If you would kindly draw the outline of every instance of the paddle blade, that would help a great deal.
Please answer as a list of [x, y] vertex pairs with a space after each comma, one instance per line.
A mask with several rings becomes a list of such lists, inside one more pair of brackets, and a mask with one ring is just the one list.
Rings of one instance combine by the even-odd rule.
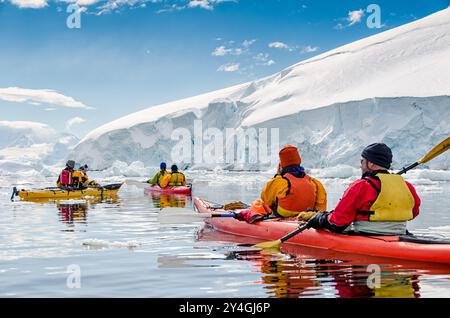
[[144, 189], [149, 186], [151, 184], [144, 182], [130, 179], [126, 179], [125, 182], [128, 185], [136, 186], [136, 187]]
[[169, 207], [161, 210], [158, 215], [158, 219], [160, 223], [165, 224], [182, 224], [201, 221], [206, 218], [211, 217], [211, 214], [201, 214], [194, 211], [190, 209], [182, 208]]
[[278, 239], [280, 240], [265, 242], [259, 243], [255, 245], [254, 246], [254, 247], [264, 249], [277, 249], [282, 243], [281, 239]]
[[425, 163], [433, 159], [443, 153], [447, 151], [450, 147], [450, 137], [448, 137], [438, 145], [431, 150], [428, 154], [418, 161], [421, 164]]

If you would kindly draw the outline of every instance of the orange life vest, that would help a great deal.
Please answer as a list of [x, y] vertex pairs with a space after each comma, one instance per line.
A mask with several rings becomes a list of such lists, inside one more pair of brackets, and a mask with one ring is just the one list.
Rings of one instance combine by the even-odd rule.
[[300, 212], [310, 209], [314, 209], [316, 200], [316, 188], [313, 183], [310, 177], [306, 175], [302, 178], [297, 178], [287, 172], [283, 177], [283, 178], [288, 181], [288, 188], [286, 197], [278, 200], [277, 213], [285, 217], [287, 217], [296, 215]]

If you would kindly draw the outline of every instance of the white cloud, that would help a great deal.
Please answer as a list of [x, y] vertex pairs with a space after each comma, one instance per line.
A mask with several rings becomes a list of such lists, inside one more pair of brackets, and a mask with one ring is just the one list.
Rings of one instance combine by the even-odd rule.
[[28, 8], [37, 9], [42, 8], [47, 6], [47, 0], [10, 0], [11, 3], [19, 7], [20, 8]]
[[188, 3], [188, 7], [191, 8], [198, 8], [196, 7], [202, 8], [208, 10], [213, 10], [213, 6], [211, 5], [210, 1], [206, 0], [192, 0]]
[[365, 14], [365, 11], [362, 9], [358, 9], [360, 10], [349, 11], [347, 17], [338, 19], [339, 20], [343, 21], [347, 21], [347, 23], [346, 24], [342, 23], [338, 23], [334, 28], [339, 30], [344, 29], [361, 22], [362, 18]]
[[275, 42], [269, 43], [269, 48], [284, 49], [289, 49], [289, 46], [286, 44], [282, 42], [277, 42], [279, 41]]
[[187, 7], [192, 8], [200, 8], [205, 9], [210, 11], [214, 9], [214, 5], [219, 4], [225, 2], [236, 2], [239, 0], [190, 0], [187, 6]]
[[240, 66], [240, 64], [238, 63], [230, 63], [222, 65], [217, 69], [217, 71], [230, 72], [235, 72], [239, 70]]
[[270, 66], [276, 63], [275, 62], [273, 59], [271, 59], [269, 54], [267, 53], [260, 53], [255, 56], [254, 57], [255, 60], [259, 62], [258, 65]]
[[300, 53], [303, 54], [307, 53], [311, 53], [315, 52], [319, 50], [319, 47], [306, 46], [304, 49], [302, 49]]
[[75, 117], [66, 121], [65, 125], [68, 131], [70, 131], [73, 126], [79, 124], [81, 124], [87, 121], [83, 118], [79, 117]]
[[66, 96], [57, 92], [53, 90], [47, 89], [30, 89], [15, 87], [10, 87], [6, 88], [0, 88], [0, 100], [4, 100], [9, 102], [28, 103], [36, 105], [42, 103], [51, 104], [63, 107], [73, 108], [94, 109], [91, 107], [89, 107], [82, 103], [69, 96]]
[[211, 54], [214, 56], [224, 56], [228, 54], [230, 50], [228, 48], [227, 50], [225, 46], [222, 46], [215, 48], [214, 52]]
[[347, 19], [348, 23], [349, 21], [349, 26], [353, 25], [357, 23], [361, 22], [362, 17], [364, 16], [365, 12], [363, 9], [359, 9], [361, 10], [349, 11]]
[[244, 51], [240, 48], [227, 48], [223, 45], [216, 48], [215, 49], [211, 54], [214, 56], [220, 56], [233, 55], [237, 56], [242, 54], [243, 52]]
[[76, 0], [76, 3], [81, 6], [89, 6], [94, 4], [102, 0]]
[[251, 39], [253, 40], [244, 40], [242, 44], [245, 48], [247, 48], [254, 44], [256, 41], [256, 39]]

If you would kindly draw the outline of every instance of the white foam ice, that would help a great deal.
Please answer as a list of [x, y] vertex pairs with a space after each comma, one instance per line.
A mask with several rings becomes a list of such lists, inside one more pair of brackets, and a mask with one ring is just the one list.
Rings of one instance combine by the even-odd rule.
[[142, 245], [142, 242], [140, 242], [136, 240], [131, 240], [123, 242], [117, 241], [112, 241], [97, 239], [86, 239], [82, 241], [82, 245], [89, 248], [97, 249], [118, 248], [127, 248], [131, 249], [136, 248]]

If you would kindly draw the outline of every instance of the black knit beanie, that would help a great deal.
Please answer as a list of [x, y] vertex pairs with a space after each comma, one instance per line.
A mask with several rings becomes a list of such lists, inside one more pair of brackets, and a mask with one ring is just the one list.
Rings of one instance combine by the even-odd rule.
[[375, 164], [388, 169], [390, 168], [392, 161], [392, 152], [390, 148], [386, 144], [382, 143], [375, 143], [366, 147], [363, 151], [361, 155], [362, 157]]

